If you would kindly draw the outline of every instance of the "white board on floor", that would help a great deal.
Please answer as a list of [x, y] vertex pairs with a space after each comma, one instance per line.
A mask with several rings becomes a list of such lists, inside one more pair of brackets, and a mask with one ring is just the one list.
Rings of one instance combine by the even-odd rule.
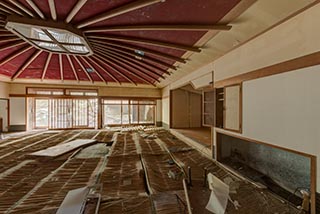
[[75, 189], [68, 192], [62, 203], [56, 213], [57, 214], [80, 214], [82, 213], [85, 206], [87, 196], [89, 192], [89, 188], [87, 187], [83, 187], [81, 188]]
[[55, 157], [71, 151], [83, 146], [85, 146], [91, 144], [95, 142], [95, 140], [89, 139], [79, 139], [71, 141], [70, 142], [58, 145], [42, 150], [32, 153], [31, 154], [31, 155], [36, 156], [42, 156]]

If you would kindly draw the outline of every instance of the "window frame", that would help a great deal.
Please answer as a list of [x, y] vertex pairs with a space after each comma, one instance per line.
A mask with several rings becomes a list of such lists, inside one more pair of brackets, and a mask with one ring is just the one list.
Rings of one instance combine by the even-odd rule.
[[[115, 126], [136, 125], [155, 125], [156, 123], [156, 100], [154, 99], [147, 99], [127, 98], [103, 98], [101, 101], [103, 115], [102, 122], [102, 126], [104, 127], [108, 126], [112, 127]], [[117, 124], [108, 124], [106, 123], [105, 114], [105, 106], [107, 106], [108, 105], [120, 105], [121, 107], [121, 123]], [[152, 104], [153, 108], [154, 106], [152, 115], [153, 121], [154, 122], [148, 123], [141, 123], [140, 118], [140, 106], [151, 106]], [[138, 106], [137, 115], [137, 123], [133, 122], [130, 116], [131, 114], [131, 110], [132, 106]], [[123, 107], [124, 105], [128, 105], [129, 122], [127, 123], [123, 123]], [[108, 102], [110, 103], [105, 103], [105, 101], [120, 101], [120, 103], [114, 102], [116, 103]], [[144, 102], [150, 102], [148, 103], [142, 103]], [[122, 102], [125, 101], [125, 103]]]

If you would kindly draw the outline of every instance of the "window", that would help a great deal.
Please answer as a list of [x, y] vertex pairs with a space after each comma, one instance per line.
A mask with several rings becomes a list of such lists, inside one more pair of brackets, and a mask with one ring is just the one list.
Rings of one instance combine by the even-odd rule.
[[73, 89], [55, 88], [27, 88], [27, 94], [40, 95], [60, 95], [81, 96], [91, 96], [93, 97], [98, 96], [98, 90], [96, 89]]
[[103, 99], [103, 108], [104, 116], [103, 120], [104, 122], [104, 126], [113, 125], [148, 124], [155, 124], [155, 106], [156, 104], [154, 100], [136, 100], [124, 99], [120, 100]]
[[80, 55], [88, 55], [92, 54], [90, 47], [83, 36], [79, 32], [75, 33], [69, 30], [61, 28], [61, 26], [57, 26], [57, 28], [49, 27], [51, 28], [46, 27], [46, 23], [44, 22], [39, 24], [39, 20], [36, 25], [31, 21], [27, 19], [28, 23], [23, 23], [18, 20], [16, 20], [12, 17], [9, 17], [5, 27], [10, 31], [20, 37], [27, 41], [32, 45], [38, 48], [48, 51], [59, 53], [64, 53]]
[[98, 96], [98, 91], [95, 89], [66, 89], [66, 93], [67, 95], [76, 96]]
[[47, 128], [49, 123], [49, 103], [47, 99], [35, 99], [35, 128]]
[[63, 89], [51, 88], [27, 88], [27, 94], [44, 95], [64, 95], [64, 91]]

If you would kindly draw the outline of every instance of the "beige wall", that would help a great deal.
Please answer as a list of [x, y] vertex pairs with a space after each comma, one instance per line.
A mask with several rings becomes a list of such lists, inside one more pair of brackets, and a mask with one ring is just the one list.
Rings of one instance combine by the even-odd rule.
[[0, 98], [3, 98], [8, 99], [9, 95], [9, 84], [4, 82], [0, 82]]
[[236, 49], [215, 61], [213, 65], [215, 72], [215, 80], [218, 81], [230, 77], [258, 69], [285, 61], [320, 51], [320, 44], [319, 40], [320, 36], [320, 24], [315, 24], [314, 20], [320, 20], [320, 4], [318, 4], [278, 26], [244, 45]]
[[13, 125], [26, 125], [26, 107], [25, 102], [26, 102], [24, 97], [11, 97], [10, 100], [10, 113], [9, 111], [10, 117], [10, 126]]
[[320, 128], [319, 123], [320, 119], [320, 115], [319, 111], [320, 107], [320, 88], [319, 84], [320, 80], [320, 66], [316, 66], [287, 73], [254, 80], [243, 83], [243, 136], [287, 148], [317, 156], [318, 185], [317, 189], [320, 193]]

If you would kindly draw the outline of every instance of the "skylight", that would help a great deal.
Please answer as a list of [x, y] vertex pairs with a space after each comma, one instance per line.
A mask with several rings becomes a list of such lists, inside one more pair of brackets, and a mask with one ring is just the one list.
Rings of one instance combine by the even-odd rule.
[[6, 28], [12, 32], [38, 48], [43, 49], [47, 51], [59, 53], [66, 53], [78, 55], [87, 55], [91, 54], [91, 50], [84, 37], [76, 34], [64, 29], [53, 28], [49, 28], [44, 26], [38, 26], [27, 24], [7, 21]]

